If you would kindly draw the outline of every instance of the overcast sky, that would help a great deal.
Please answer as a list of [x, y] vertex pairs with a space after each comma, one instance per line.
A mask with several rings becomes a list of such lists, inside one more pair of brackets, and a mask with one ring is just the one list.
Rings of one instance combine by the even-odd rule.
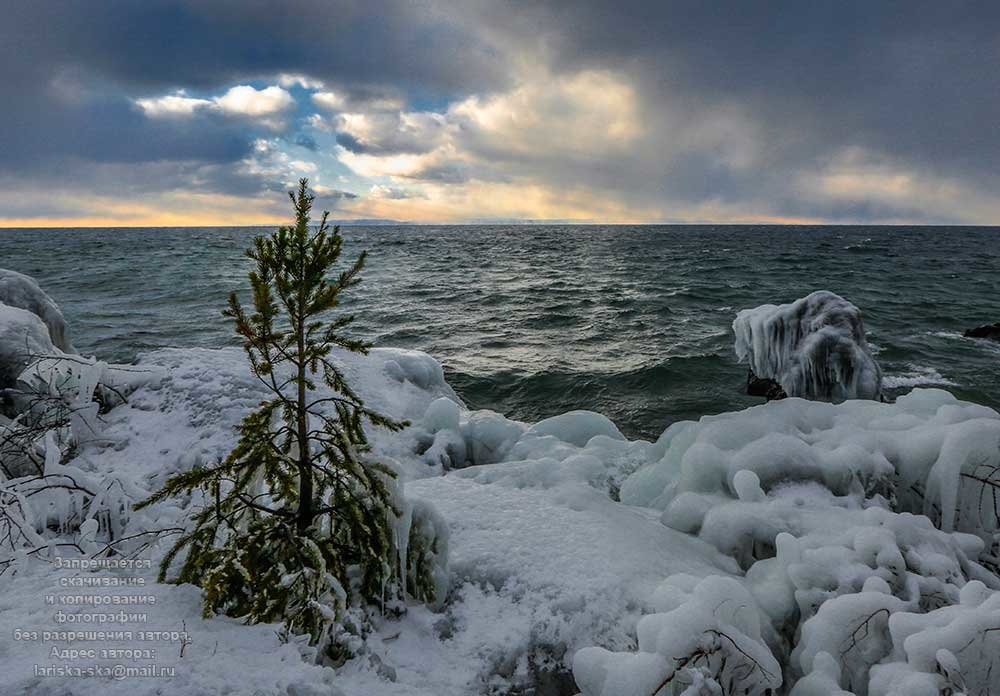
[[1000, 3], [955, 1], [630, 2], [626, 0], [331, 2], [327, 0], [55, 1], [5, 2], [0, 22], [0, 225], [160, 225], [269, 223], [287, 217], [285, 190], [301, 176], [310, 177], [322, 206], [338, 218], [384, 218], [422, 222], [473, 222], [518, 219], [642, 222], [1000, 223]]

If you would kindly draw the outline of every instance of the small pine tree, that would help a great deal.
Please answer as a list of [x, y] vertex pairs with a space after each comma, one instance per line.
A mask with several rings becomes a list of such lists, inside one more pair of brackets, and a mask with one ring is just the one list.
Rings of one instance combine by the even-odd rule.
[[[381, 605], [401, 595], [399, 552], [398, 526], [401, 500], [390, 468], [372, 459], [363, 424], [367, 422], [396, 432], [407, 425], [367, 408], [330, 357], [333, 346], [365, 354], [370, 345], [341, 335], [354, 317], [345, 315], [327, 321], [326, 314], [340, 305], [341, 293], [359, 283], [365, 253], [331, 282], [326, 279], [342, 253], [342, 238], [337, 227], [329, 228], [325, 211], [315, 232], [309, 227], [313, 199], [303, 178], [296, 192], [289, 192], [295, 211], [295, 226], [280, 228], [269, 237], [258, 237], [247, 254], [257, 265], [249, 274], [254, 310], [249, 314], [233, 292], [224, 315], [233, 319], [254, 375], [264, 384], [270, 396], [239, 425], [239, 442], [223, 462], [172, 476], [161, 490], [136, 507], [201, 490], [208, 502], [194, 517], [194, 528], [176, 542], [161, 563], [160, 580], [164, 581], [175, 556], [189, 549], [176, 580], [203, 586], [206, 616], [216, 612], [245, 617], [250, 623], [283, 621], [291, 634], [309, 634], [311, 643], [332, 653], [336, 629], [352, 599]], [[409, 577], [406, 583], [430, 601], [430, 568], [426, 578]]]

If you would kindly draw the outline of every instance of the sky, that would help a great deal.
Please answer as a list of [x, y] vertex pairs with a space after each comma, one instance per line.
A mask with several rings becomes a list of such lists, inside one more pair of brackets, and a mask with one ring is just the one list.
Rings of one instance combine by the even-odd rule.
[[289, 218], [286, 189], [308, 176], [321, 206], [336, 219], [385, 219], [425, 223], [481, 223], [531, 220], [606, 223], [765, 223], [1000, 224], [1000, 2], [853, 0], [740, 1], [516, 0], [280, 0], [12, 0], [0, 16], [0, 226], [159, 226], [272, 224]]

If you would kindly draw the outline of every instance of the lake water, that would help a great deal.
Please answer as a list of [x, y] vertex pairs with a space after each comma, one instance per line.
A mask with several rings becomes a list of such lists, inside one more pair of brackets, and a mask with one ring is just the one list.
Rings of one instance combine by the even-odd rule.
[[[443, 362], [449, 381], [471, 407], [490, 408], [529, 422], [580, 407], [608, 414], [627, 435], [654, 438], [671, 422], [760, 403], [741, 393], [746, 371], [733, 356], [731, 322], [737, 310], [762, 304], [788, 302], [820, 288], [834, 291], [862, 307], [869, 339], [886, 374], [890, 397], [917, 385], [945, 387], [962, 398], [1000, 408], [1000, 344], [960, 337], [963, 329], [1000, 320], [1000, 228], [763, 226], [381, 226], [343, 228], [348, 259], [364, 248], [370, 252], [363, 282], [344, 305], [358, 316], [354, 332], [381, 345], [422, 349]], [[242, 256], [252, 237], [267, 230], [251, 228], [172, 228], [164, 229], [106, 229], [0, 230], [0, 266], [34, 276], [62, 307], [78, 350], [109, 360], [129, 361], [154, 348], [237, 345], [230, 325], [220, 314], [230, 290], [245, 290], [249, 260]]]

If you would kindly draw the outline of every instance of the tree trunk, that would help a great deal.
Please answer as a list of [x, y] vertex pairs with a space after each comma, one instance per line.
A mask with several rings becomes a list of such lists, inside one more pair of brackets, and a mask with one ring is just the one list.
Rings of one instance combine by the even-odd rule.
[[313, 481], [308, 436], [308, 420], [306, 386], [306, 376], [307, 362], [304, 356], [305, 346], [305, 320], [303, 307], [305, 303], [304, 290], [300, 281], [298, 296], [298, 317], [292, 328], [296, 333], [298, 354], [297, 375], [297, 436], [299, 451], [298, 461], [299, 483], [299, 505], [297, 513], [297, 530], [300, 535], [305, 533], [313, 522]]

